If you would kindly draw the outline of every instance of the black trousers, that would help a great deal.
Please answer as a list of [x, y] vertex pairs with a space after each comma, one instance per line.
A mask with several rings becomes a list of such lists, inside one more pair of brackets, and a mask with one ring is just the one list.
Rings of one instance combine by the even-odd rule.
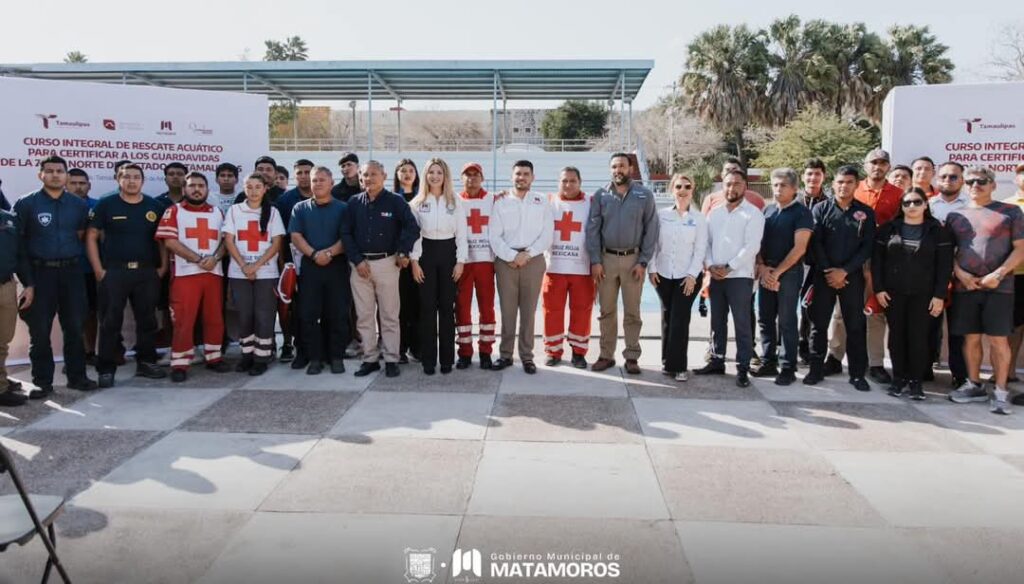
[[656, 287], [656, 291], [660, 299], [662, 307], [662, 363], [665, 370], [672, 373], [678, 373], [688, 370], [687, 356], [689, 337], [689, 328], [693, 304], [701, 289], [702, 273], [697, 279], [692, 294], [686, 295], [683, 289], [683, 279], [670, 279], [662, 277]]
[[418, 285], [413, 278], [411, 268], [401, 269], [399, 280], [400, 308], [399, 322], [400, 326], [400, 354], [404, 354], [408, 351], [419, 354], [421, 345], [419, 333], [420, 307], [420, 293]]
[[116, 372], [117, 363], [123, 353], [121, 338], [124, 310], [130, 301], [135, 325], [135, 340], [136, 362], [155, 363], [158, 358], [155, 348], [158, 327], [156, 311], [161, 292], [161, 281], [154, 268], [124, 269], [115, 267], [107, 270], [104, 279], [98, 283], [98, 294], [106, 300], [100, 325], [97, 370], [100, 374]]
[[87, 302], [84, 280], [79, 266], [75, 264], [64, 268], [34, 267], [35, 294], [33, 304], [21, 316], [30, 329], [30, 355], [33, 383], [37, 385], [52, 385], [55, 366], [50, 338], [55, 316], [59, 319], [64, 342], [63, 355], [69, 381], [79, 381], [86, 377], [85, 352], [81, 337]]
[[907, 381], [920, 381], [931, 362], [930, 343], [926, 342], [924, 335], [933, 320], [928, 311], [931, 294], [914, 295], [891, 293], [890, 304], [885, 313], [889, 329], [888, 346], [893, 366], [893, 377]]
[[299, 308], [300, 327], [296, 334], [296, 343], [301, 338], [306, 357], [312, 362], [331, 360], [340, 362], [351, 339], [349, 317], [352, 301], [349, 281], [351, 268], [345, 255], [335, 256], [327, 266], [320, 266], [311, 261], [304, 261], [299, 278], [300, 303]]
[[425, 280], [420, 286], [420, 317], [421, 361], [425, 367], [433, 366], [439, 361], [442, 366], [451, 366], [455, 359], [455, 312], [456, 282], [451, 278], [456, 261], [456, 244], [454, 239], [440, 240], [432, 240], [423, 238], [423, 253], [419, 260], [419, 264], [424, 273]]
[[811, 363], [821, 366], [826, 354], [829, 328], [836, 300], [839, 301], [847, 336], [847, 355], [849, 363], [849, 373], [851, 378], [864, 377], [867, 366], [866, 331], [866, 319], [863, 311], [865, 302], [865, 284], [862, 270], [847, 276], [848, 284], [840, 290], [833, 289], [827, 284], [823, 272], [815, 272], [813, 283], [814, 289], [813, 297], [809, 310], [812, 319], [811, 330]]

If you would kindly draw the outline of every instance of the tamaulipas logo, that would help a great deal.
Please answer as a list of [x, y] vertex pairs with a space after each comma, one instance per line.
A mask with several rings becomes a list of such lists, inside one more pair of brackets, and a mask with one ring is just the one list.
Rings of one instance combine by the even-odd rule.
[[1002, 122], [996, 123], [982, 123], [984, 118], [976, 117], [974, 118], [962, 118], [958, 120], [965, 125], [966, 133], [973, 134], [975, 130], [1003, 130], [1016, 129], [1017, 125], [1013, 123]]

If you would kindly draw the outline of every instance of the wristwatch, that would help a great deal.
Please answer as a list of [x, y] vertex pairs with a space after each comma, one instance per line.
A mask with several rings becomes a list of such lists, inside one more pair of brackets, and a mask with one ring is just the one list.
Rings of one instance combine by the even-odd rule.
[[408, 257], [408, 254], [407, 254], [403, 252], [399, 252], [396, 254], [399, 259], [404, 259]]

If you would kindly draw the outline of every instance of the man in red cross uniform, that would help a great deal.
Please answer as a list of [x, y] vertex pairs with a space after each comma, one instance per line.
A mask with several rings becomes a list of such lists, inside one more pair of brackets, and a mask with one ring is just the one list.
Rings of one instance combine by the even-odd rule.
[[480, 365], [481, 369], [491, 369], [491, 355], [496, 332], [494, 254], [490, 247], [488, 227], [493, 206], [493, 197], [482, 188], [483, 178], [482, 167], [476, 163], [468, 163], [463, 166], [461, 175], [465, 190], [460, 194], [466, 213], [468, 226], [467, 235], [469, 250], [468, 260], [457, 286], [456, 311], [456, 325], [458, 352], [457, 369], [465, 369], [470, 366], [473, 353], [472, 335], [473, 323], [472, 306], [473, 294], [475, 289], [479, 315], [479, 333], [478, 342]]
[[[572, 354], [572, 366], [582, 369], [587, 369], [586, 355], [590, 339], [592, 312], [596, 290], [591, 274], [589, 256], [586, 249], [584, 224], [589, 214], [591, 200], [581, 190], [581, 175], [576, 167], [566, 167], [560, 172], [559, 191], [551, 200], [554, 219], [554, 238], [548, 257], [548, 266], [542, 286], [542, 298], [544, 314], [544, 343], [548, 366], [555, 366], [561, 363], [564, 343], [567, 339]], [[569, 306], [569, 326], [565, 334], [565, 307], [567, 299]]]
[[170, 306], [173, 328], [171, 354], [172, 382], [184, 382], [194, 355], [194, 329], [197, 318], [201, 317], [205, 361], [207, 369], [220, 373], [231, 370], [223, 359], [222, 344], [224, 335], [222, 258], [225, 254], [220, 236], [223, 215], [219, 209], [207, 203], [208, 185], [206, 177], [197, 171], [186, 176], [184, 199], [166, 210], [155, 235], [175, 258], [170, 290]]

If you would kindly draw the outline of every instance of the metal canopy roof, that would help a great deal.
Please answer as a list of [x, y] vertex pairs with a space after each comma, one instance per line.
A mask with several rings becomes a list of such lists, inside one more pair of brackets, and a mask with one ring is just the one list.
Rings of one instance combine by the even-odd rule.
[[363, 100], [372, 99], [419, 100], [477, 100], [497, 98], [510, 100], [623, 99], [629, 103], [635, 98], [654, 64], [652, 60], [478, 60], [462, 61], [412, 60], [400, 61], [182, 62], [178, 63], [105, 63], [0, 65], [0, 74], [35, 78], [162, 86], [176, 88], [260, 93], [275, 98], [300, 100]]

